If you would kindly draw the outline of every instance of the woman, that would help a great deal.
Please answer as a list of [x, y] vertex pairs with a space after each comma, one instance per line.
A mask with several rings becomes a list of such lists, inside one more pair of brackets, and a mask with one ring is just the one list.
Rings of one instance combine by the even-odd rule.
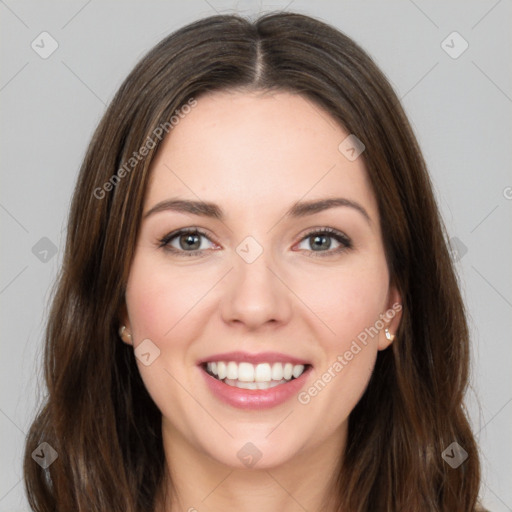
[[[236, 16], [214, 16], [186, 26], [162, 41], [135, 67], [116, 95], [94, 135], [80, 173], [73, 200], [64, 262], [46, 333], [45, 367], [48, 396], [27, 437], [24, 478], [33, 510], [141, 511], [209, 510], [476, 511], [480, 479], [478, 450], [462, 404], [468, 378], [469, 344], [464, 309], [425, 164], [408, 121], [387, 80], [361, 48], [334, 28], [299, 13], [267, 14], [253, 23]], [[56, 454], [43, 470], [36, 457], [46, 458], [50, 447]]]

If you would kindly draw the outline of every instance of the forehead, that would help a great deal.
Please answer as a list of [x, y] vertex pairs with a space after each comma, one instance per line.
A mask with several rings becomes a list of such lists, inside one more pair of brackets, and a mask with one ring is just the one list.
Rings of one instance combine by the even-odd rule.
[[342, 196], [363, 202], [370, 213], [376, 214], [376, 204], [362, 158], [349, 161], [339, 149], [340, 143], [349, 135], [339, 123], [323, 109], [305, 97], [287, 92], [270, 93], [252, 92], [248, 93], [223, 91], [206, 94], [197, 98], [197, 105], [181, 118], [163, 142], [153, 162], [145, 209], [171, 196], [210, 201], [246, 211], [256, 207], [255, 214], [261, 213], [261, 208], [270, 209], [288, 205], [302, 198], [306, 200], [336, 196]]

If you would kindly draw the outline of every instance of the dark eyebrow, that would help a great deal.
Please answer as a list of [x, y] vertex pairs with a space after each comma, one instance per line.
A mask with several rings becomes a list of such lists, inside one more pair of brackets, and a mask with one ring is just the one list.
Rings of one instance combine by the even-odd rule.
[[213, 203], [208, 202], [179, 199], [168, 199], [170, 200], [165, 200], [157, 204], [153, 207], [144, 215], [144, 219], [153, 214], [164, 211], [169, 210], [214, 218], [219, 220], [223, 220], [224, 216], [220, 207]]
[[306, 202], [296, 202], [285, 215], [285, 217], [302, 217], [320, 212], [335, 207], [349, 207], [354, 209], [361, 213], [367, 222], [371, 225], [371, 219], [365, 208], [355, 201], [343, 198], [327, 198], [325, 199], [308, 201]]
[[[144, 219], [155, 213], [169, 210], [214, 218], [220, 220], [224, 220], [224, 215], [221, 208], [215, 203], [182, 199], [168, 199], [157, 204], [153, 207], [144, 215]], [[287, 211], [284, 217], [291, 218], [296, 218], [308, 216], [335, 207], [350, 207], [360, 212], [370, 225], [371, 221], [369, 214], [358, 202], [343, 198], [327, 198], [325, 199], [315, 200], [304, 202], [297, 202]]]

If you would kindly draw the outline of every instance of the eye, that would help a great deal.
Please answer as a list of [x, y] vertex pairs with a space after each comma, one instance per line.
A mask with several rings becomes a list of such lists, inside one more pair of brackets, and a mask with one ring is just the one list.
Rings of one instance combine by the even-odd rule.
[[201, 238], [202, 237], [208, 240], [213, 244], [206, 233], [197, 228], [186, 228], [170, 233], [159, 240], [159, 247], [180, 256], [192, 256], [197, 255], [208, 248], [203, 245]]
[[[348, 249], [352, 248], [352, 242], [345, 234], [337, 230], [330, 228], [314, 228], [301, 240], [301, 244], [305, 243], [309, 245], [310, 248], [304, 248], [311, 252], [310, 256], [318, 256], [322, 257], [340, 253]], [[332, 238], [338, 246], [331, 250], [332, 246]]]
[[[302, 238], [300, 244], [309, 243], [309, 248], [299, 247], [299, 249], [309, 251], [311, 256], [327, 256], [340, 253], [348, 249], [352, 248], [352, 243], [349, 237], [337, 230], [330, 228], [314, 228]], [[206, 233], [198, 228], [185, 228], [168, 234], [159, 240], [159, 247], [179, 256], [199, 256], [210, 247], [203, 246], [201, 238], [208, 240], [211, 244], [215, 246]], [[332, 249], [332, 242], [333, 238], [338, 246]]]

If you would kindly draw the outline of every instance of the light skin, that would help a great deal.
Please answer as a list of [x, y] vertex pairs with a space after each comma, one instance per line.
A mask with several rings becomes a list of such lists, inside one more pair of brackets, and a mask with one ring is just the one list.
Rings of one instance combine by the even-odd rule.
[[[295, 396], [279, 406], [257, 411], [242, 410], [219, 401], [208, 389], [196, 361], [213, 354], [238, 350], [252, 353], [275, 351], [309, 360], [313, 367], [303, 390], [307, 390], [349, 348], [356, 337], [401, 299], [391, 281], [385, 258], [376, 199], [372, 191], [362, 157], [350, 162], [337, 148], [349, 134], [324, 111], [301, 96], [288, 93], [222, 92], [199, 96], [197, 106], [181, 120], [164, 141], [152, 163], [152, 174], [147, 192], [142, 223], [126, 289], [126, 313], [122, 320], [136, 347], [147, 338], [159, 348], [161, 354], [148, 366], [136, 361], [147, 390], [162, 413], [163, 441], [167, 464], [178, 495], [159, 507], [159, 512], [195, 509], [203, 512], [223, 510], [289, 512], [320, 509], [322, 501], [333, 492], [328, 483], [344, 452], [349, 416], [368, 384], [378, 351], [390, 346], [382, 328], [308, 404], [301, 404]], [[223, 211], [223, 219], [165, 209], [146, 215], [157, 205], [172, 198], [215, 203]], [[339, 206], [298, 217], [284, 215], [295, 203], [338, 197], [356, 204]], [[167, 240], [182, 256], [161, 246], [160, 239], [182, 228], [199, 228], [207, 233], [196, 238], [199, 251], [188, 257], [187, 236]], [[256, 260], [249, 264], [236, 249], [250, 235], [264, 251]], [[236, 454], [250, 441], [263, 455], [256, 465], [248, 469]], [[329, 227], [350, 240], [348, 248], [330, 233], [314, 236]], [[401, 317], [399, 312], [385, 325], [395, 334]]]

